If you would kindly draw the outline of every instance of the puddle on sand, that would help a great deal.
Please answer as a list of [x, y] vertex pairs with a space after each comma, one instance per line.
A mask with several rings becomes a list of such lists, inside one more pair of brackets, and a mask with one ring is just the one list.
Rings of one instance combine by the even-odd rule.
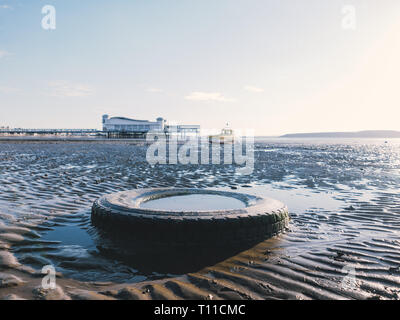
[[92, 238], [87, 231], [78, 227], [72, 225], [70, 226], [63, 226], [55, 228], [55, 229], [45, 233], [42, 238], [42, 240], [54, 241], [58, 241], [65, 245], [78, 245], [87, 248], [94, 247], [94, 243]]
[[220, 210], [238, 209], [245, 208], [245, 203], [235, 198], [231, 197], [217, 195], [207, 194], [194, 194], [190, 195], [183, 195], [167, 197], [148, 201], [141, 203], [140, 207], [145, 209], [166, 210], [189, 211], [197, 211]]
[[[238, 187], [235, 191], [263, 197], [272, 198], [280, 201], [287, 205], [291, 213], [303, 213], [308, 211], [311, 209], [315, 209], [320, 208], [326, 210], [330, 210], [336, 212], [346, 204], [342, 201], [335, 199], [335, 196], [339, 194], [332, 191], [324, 190], [310, 190], [301, 187], [295, 188], [283, 183], [275, 183], [267, 185], [258, 185], [254, 184], [249, 188]], [[231, 191], [230, 188], [220, 188], [224, 191]]]

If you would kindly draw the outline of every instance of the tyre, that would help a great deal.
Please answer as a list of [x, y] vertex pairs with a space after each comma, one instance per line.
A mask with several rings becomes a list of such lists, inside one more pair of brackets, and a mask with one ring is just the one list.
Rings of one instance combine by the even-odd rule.
[[[232, 246], [236, 247], [260, 242], [279, 233], [285, 229], [289, 221], [289, 215], [287, 207], [277, 200], [239, 193], [209, 190], [166, 188], [160, 189], [142, 189], [122, 192], [106, 195], [96, 200], [92, 208], [92, 222], [95, 226], [117, 235], [124, 233], [124, 237], [129, 236], [130, 241], [140, 241], [160, 246], [187, 247], [204, 246], [209, 247]], [[241, 201], [246, 205], [242, 209], [199, 211], [174, 211], [145, 209], [140, 206], [143, 202], [160, 198], [193, 194], [209, 194], [235, 198]]]

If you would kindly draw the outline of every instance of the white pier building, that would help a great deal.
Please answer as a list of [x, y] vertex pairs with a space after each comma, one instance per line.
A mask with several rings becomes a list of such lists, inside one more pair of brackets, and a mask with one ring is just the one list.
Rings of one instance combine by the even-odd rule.
[[200, 125], [168, 125], [162, 117], [157, 118], [156, 121], [140, 120], [132, 119], [124, 117], [110, 117], [107, 115], [103, 115], [102, 120], [103, 133], [107, 134], [108, 137], [145, 137], [148, 132], [164, 132], [167, 136], [176, 135], [180, 138], [186, 138], [186, 135], [198, 135], [200, 132]]

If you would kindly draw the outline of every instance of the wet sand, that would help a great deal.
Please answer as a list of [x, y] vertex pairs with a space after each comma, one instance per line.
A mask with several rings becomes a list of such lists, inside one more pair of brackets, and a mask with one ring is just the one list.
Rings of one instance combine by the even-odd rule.
[[[250, 176], [237, 175], [232, 165], [167, 165], [151, 167], [145, 160], [146, 146], [117, 141], [104, 143], [79, 142], [57, 143], [25, 141], [14, 142], [2, 141], [0, 146], [0, 298], [5, 299], [400, 299], [400, 200], [398, 191], [400, 184], [400, 145], [396, 143], [384, 144], [380, 141], [357, 143], [347, 141], [313, 143], [301, 141], [274, 141], [256, 143], [255, 172]], [[178, 258], [167, 261], [168, 252], [154, 256], [149, 248], [149, 255], [127, 257], [120, 244], [90, 224], [90, 210], [93, 200], [106, 193], [145, 187], [189, 187], [231, 190], [273, 197], [286, 203], [291, 213], [291, 221], [286, 232], [245, 251], [226, 256]], [[46, 290], [39, 288], [43, 277], [41, 270], [44, 265], [54, 265], [57, 271], [57, 290]]]

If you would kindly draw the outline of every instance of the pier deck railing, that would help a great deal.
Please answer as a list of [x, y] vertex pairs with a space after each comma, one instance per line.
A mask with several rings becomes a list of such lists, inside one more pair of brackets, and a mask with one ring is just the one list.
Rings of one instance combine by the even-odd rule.
[[80, 134], [101, 133], [102, 131], [95, 129], [28, 129], [16, 128], [12, 129], [6, 128], [0, 128], [0, 133], [17, 134], [63, 134], [61, 133], [70, 134]]

